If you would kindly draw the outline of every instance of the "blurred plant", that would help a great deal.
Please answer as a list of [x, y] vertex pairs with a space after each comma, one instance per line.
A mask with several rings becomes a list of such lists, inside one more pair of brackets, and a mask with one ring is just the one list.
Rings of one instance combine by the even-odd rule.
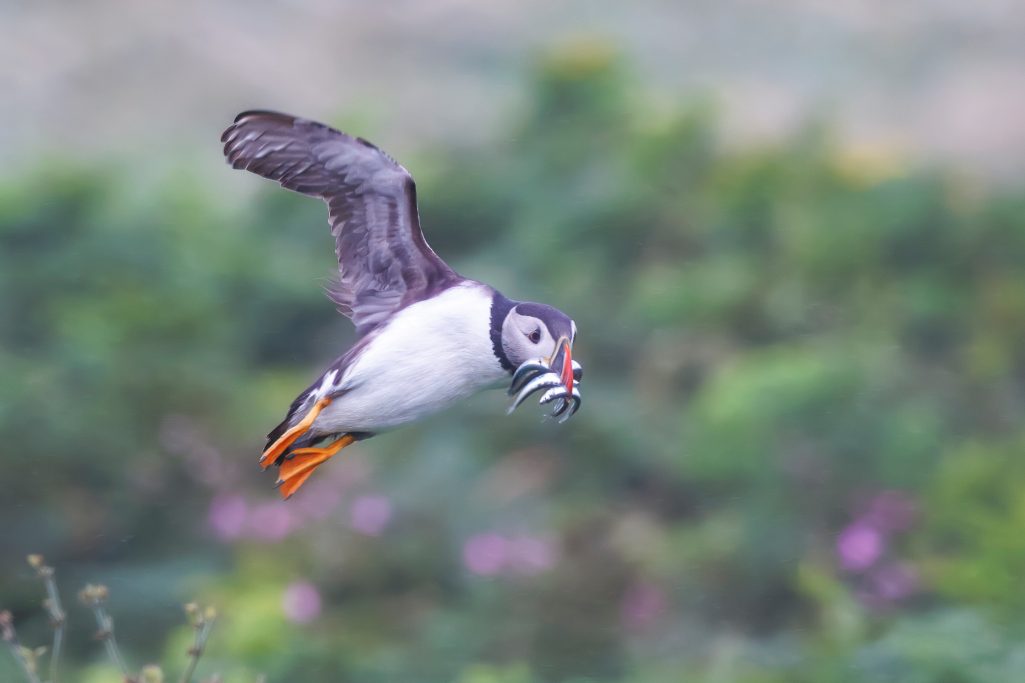
[[38, 672], [38, 661], [46, 652], [46, 647], [28, 648], [19, 643], [13, 621], [13, 617], [9, 611], [3, 609], [0, 613], [0, 634], [15, 659], [21, 668], [30, 683], [40, 683]]
[[475, 575], [490, 576], [502, 573], [529, 575], [540, 573], [551, 568], [557, 562], [557, 552], [552, 542], [547, 539], [528, 535], [519, 535], [509, 536], [494, 532], [474, 534], [463, 544], [463, 560], [466, 567]]
[[96, 639], [103, 642], [109, 657], [121, 672], [126, 682], [138, 680], [128, 672], [129, 671], [124, 659], [121, 654], [115, 636], [113, 619], [105, 609], [105, 604], [109, 595], [109, 591], [106, 586], [89, 584], [79, 592], [79, 600], [93, 611], [99, 630], [96, 634]]
[[292, 582], [285, 590], [282, 599], [282, 607], [286, 617], [292, 622], [301, 624], [311, 622], [320, 615], [322, 603], [320, 593], [314, 585], [307, 581]]
[[[714, 107], [649, 98], [608, 44], [578, 41], [539, 59], [521, 117], [485, 146], [424, 150], [410, 156], [429, 242], [460, 272], [494, 283], [516, 298], [552, 299], [575, 316], [589, 404], [569, 429], [555, 429], [525, 413], [502, 418], [500, 401], [488, 396], [408, 430], [366, 441], [281, 505], [252, 465], [260, 437], [299, 388], [346, 343], [351, 330], [315, 292], [315, 276], [335, 269], [322, 204], [268, 188], [233, 204], [216, 150], [181, 173], [147, 179], [145, 156], [123, 170], [47, 161], [0, 182], [0, 423], [18, 484], [4, 490], [5, 548], [46, 547], [64, 563], [99, 563], [118, 577], [118, 595], [147, 596], [118, 605], [118, 627], [134, 635], [123, 654], [191, 646], [146, 625], [198, 587], [231, 609], [203, 663], [245, 662], [275, 680], [417, 680], [678, 682], [681, 670], [697, 682], [1024, 681], [1025, 475], [1025, 191], [981, 185], [945, 168], [910, 165], [891, 153], [853, 149], [817, 125], [772, 145], [754, 147], [723, 139]], [[16, 552], [0, 554], [0, 600], [18, 614], [31, 610], [15, 580]], [[941, 656], [919, 640], [969, 642], [971, 656]], [[84, 652], [64, 643], [63, 678], [88, 666]], [[375, 138], [372, 123], [351, 130]], [[920, 665], [923, 650], [942, 665]], [[25, 640], [35, 624], [18, 622]]]
[[194, 631], [194, 642], [188, 652], [190, 659], [188, 664], [180, 679], [180, 683], [190, 683], [199, 660], [203, 653], [217, 616], [214, 607], [201, 608], [197, 603], [189, 603], [185, 605], [185, 610]]
[[[58, 667], [62, 651], [66, 623], [66, 619], [56, 585], [53, 568], [46, 565], [42, 556], [35, 554], [27, 556], [28, 565], [35, 571], [36, 575], [43, 583], [47, 595], [42, 604], [47, 613], [53, 632], [53, 642], [49, 652], [49, 683], [58, 683]], [[4, 640], [27, 676], [32, 683], [39, 682], [39, 660], [47, 651], [46, 647], [30, 648], [24, 647], [18, 642], [11, 613], [5, 610], [0, 615], [0, 628]]]
[[[43, 603], [54, 631], [54, 639], [50, 654], [49, 679], [44, 682], [40, 677], [40, 659], [48, 652], [46, 647], [32, 649], [19, 644], [12, 614], [6, 610], [0, 612], [0, 635], [17, 661], [29, 683], [57, 683], [58, 664], [62, 649], [66, 621], [55, 579], [55, 569], [46, 565], [42, 556], [34, 554], [28, 556], [27, 561], [45, 585], [47, 596]], [[164, 674], [162, 668], [152, 664], [144, 666], [137, 675], [132, 673], [122, 654], [115, 635], [113, 618], [105, 608], [110, 593], [105, 585], [88, 584], [79, 592], [79, 600], [93, 612], [98, 628], [96, 639], [103, 642], [109, 658], [121, 674], [124, 683], [164, 683]], [[190, 625], [194, 632], [193, 643], [188, 652], [189, 660], [178, 683], [191, 683], [200, 658], [204, 651], [216, 618], [216, 611], [211, 607], [202, 608], [195, 603], [187, 603], [184, 608]], [[212, 680], [220, 680], [215, 676]]]
[[42, 580], [47, 596], [43, 602], [43, 607], [48, 613], [50, 624], [53, 629], [53, 640], [50, 652], [50, 683], [58, 683], [58, 666], [62, 652], [66, 622], [66, 616], [63, 610], [52, 567], [46, 565], [42, 556], [37, 554], [28, 555], [27, 561], [36, 572], [37, 577]]
[[836, 542], [836, 553], [840, 568], [856, 579], [856, 594], [866, 605], [879, 608], [888, 608], [916, 592], [920, 586], [918, 572], [909, 562], [894, 559], [892, 547], [898, 536], [911, 530], [917, 513], [917, 503], [907, 492], [888, 489], [871, 498], [866, 510], [840, 532]]

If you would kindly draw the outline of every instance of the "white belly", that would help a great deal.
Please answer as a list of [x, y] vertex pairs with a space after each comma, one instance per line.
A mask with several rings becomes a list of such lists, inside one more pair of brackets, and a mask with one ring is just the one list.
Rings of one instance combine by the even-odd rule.
[[322, 411], [312, 427], [318, 433], [381, 432], [418, 420], [495, 384], [507, 376], [493, 352], [489, 331], [491, 297], [486, 290], [470, 285], [450, 289], [438, 296], [403, 309], [369, 344], [333, 386], [344, 392]]

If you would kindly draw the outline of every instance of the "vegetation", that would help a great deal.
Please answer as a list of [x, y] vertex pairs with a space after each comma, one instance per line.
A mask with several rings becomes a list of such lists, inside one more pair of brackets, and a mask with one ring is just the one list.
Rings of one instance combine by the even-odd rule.
[[[19, 641], [12, 614], [8, 611], [0, 612], [0, 636], [20, 669], [26, 683], [58, 683], [66, 621], [54, 568], [46, 565], [41, 555], [28, 555], [28, 562], [44, 585], [46, 594], [43, 604], [53, 630], [52, 647], [27, 647]], [[151, 664], [144, 666], [137, 674], [131, 670], [120, 650], [115, 632], [113, 618], [105, 608], [110, 595], [107, 586], [88, 584], [79, 593], [79, 601], [93, 613], [97, 628], [94, 638], [102, 643], [111, 662], [119, 673], [122, 683], [163, 683], [165, 677], [161, 666]], [[197, 666], [216, 619], [216, 611], [211, 607], [201, 608], [195, 603], [188, 603], [184, 607], [190, 625], [194, 632], [194, 640], [187, 653], [188, 660], [179, 679], [180, 683], [191, 683]], [[44, 676], [44, 660], [48, 660]]]
[[[334, 265], [322, 205], [263, 185], [252, 200], [220, 196], [230, 171], [184, 169], [155, 179], [141, 172], [48, 164], [0, 185], [0, 430], [5, 448], [0, 603], [12, 611], [24, 643], [51, 638], [22, 556], [40, 549], [74, 582], [104, 581], [132, 662], [170, 660], [187, 650], [194, 633], [175, 624], [175, 604], [196, 593], [223, 615], [199, 668], [234, 680], [305, 681], [520, 683], [559, 681], [814, 683], [873, 681], [987, 683], [1024, 679], [1025, 526], [1025, 193], [993, 190], [939, 169], [911, 167], [886, 150], [845, 149], [816, 127], [775, 148], [738, 149], [718, 139], [714, 110], [697, 105], [669, 113], [645, 101], [615, 58], [599, 48], [580, 47], [538, 65], [531, 108], [506, 138], [484, 149], [430, 150], [406, 162], [419, 181], [422, 218], [433, 246], [462, 273], [495, 283], [513, 297], [546, 300], [573, 314], [580, 332], [574, 355], [585, 365], [583, 409], [559, 427], [524, 409], [507, 418], [498, 392], [418, 426], [361, 443], [321, 470], [293, 500], [282, 504], [254, 464], [264, 435], [296, 393], [352, 338], [348, 325], [315, 290]], [[119, 674], [80, 637], [90, 625], [71, 611], [62, 681], [116, 681]], [[0, 679], [14, 680], [17, 663], [2, 657]]]

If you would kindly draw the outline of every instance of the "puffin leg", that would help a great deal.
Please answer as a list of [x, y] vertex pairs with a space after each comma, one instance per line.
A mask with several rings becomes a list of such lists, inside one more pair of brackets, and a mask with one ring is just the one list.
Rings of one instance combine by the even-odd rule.
[[267, 469], [287, 450], [289, 446], [309, 429], [320, 412], [332, 402], [331, 397], [327, 396], [318, 401], [308, 412], [301, 421], [286, 431], [271, 445], [263, 452], [259, 461], [262, 469]]
[[288, 499], [301, 487], [317, 467], [332, 457], [339, 451], [356, 440], [352, 434], [346, 434], [322, 448], [301, 448], [293, 450], [279, 467], [279, 476], [277, 484], [280, 488], [283, 498]]

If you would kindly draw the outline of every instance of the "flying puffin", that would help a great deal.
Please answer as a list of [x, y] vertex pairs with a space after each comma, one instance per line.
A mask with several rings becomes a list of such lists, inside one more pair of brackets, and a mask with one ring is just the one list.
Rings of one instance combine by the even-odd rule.
[[580, 407], [581, 366], [570, 357], [577, 329], [570, 317], [550, 305], [512, 300], [487, 284], [460, 276], [433, 252], [423, 236], [419, 221], [414, 181], [406, 169], [370, 142], [308, 119], [267, 111], [246, 111], [223, 133], [224, 153], [230, 165], [276, 181], [287, 189], [323, 199], [327, 203], [340, 276], [328, 288], [328, 296], [355, 325], [358, 340], [294, 400], [283, 421], [270, 432], [260, 462], [263, 469], [277, 465], [279, 490], [286, 500], [299, 489], [315, 469], [349, 444], [421, 419], [482, 390], [510, 382], [509, 394], [517, 394], [510, 412], [534, 392], [545, 389], [539, 403], [553, 405], [552, 414], [564, 421]]

